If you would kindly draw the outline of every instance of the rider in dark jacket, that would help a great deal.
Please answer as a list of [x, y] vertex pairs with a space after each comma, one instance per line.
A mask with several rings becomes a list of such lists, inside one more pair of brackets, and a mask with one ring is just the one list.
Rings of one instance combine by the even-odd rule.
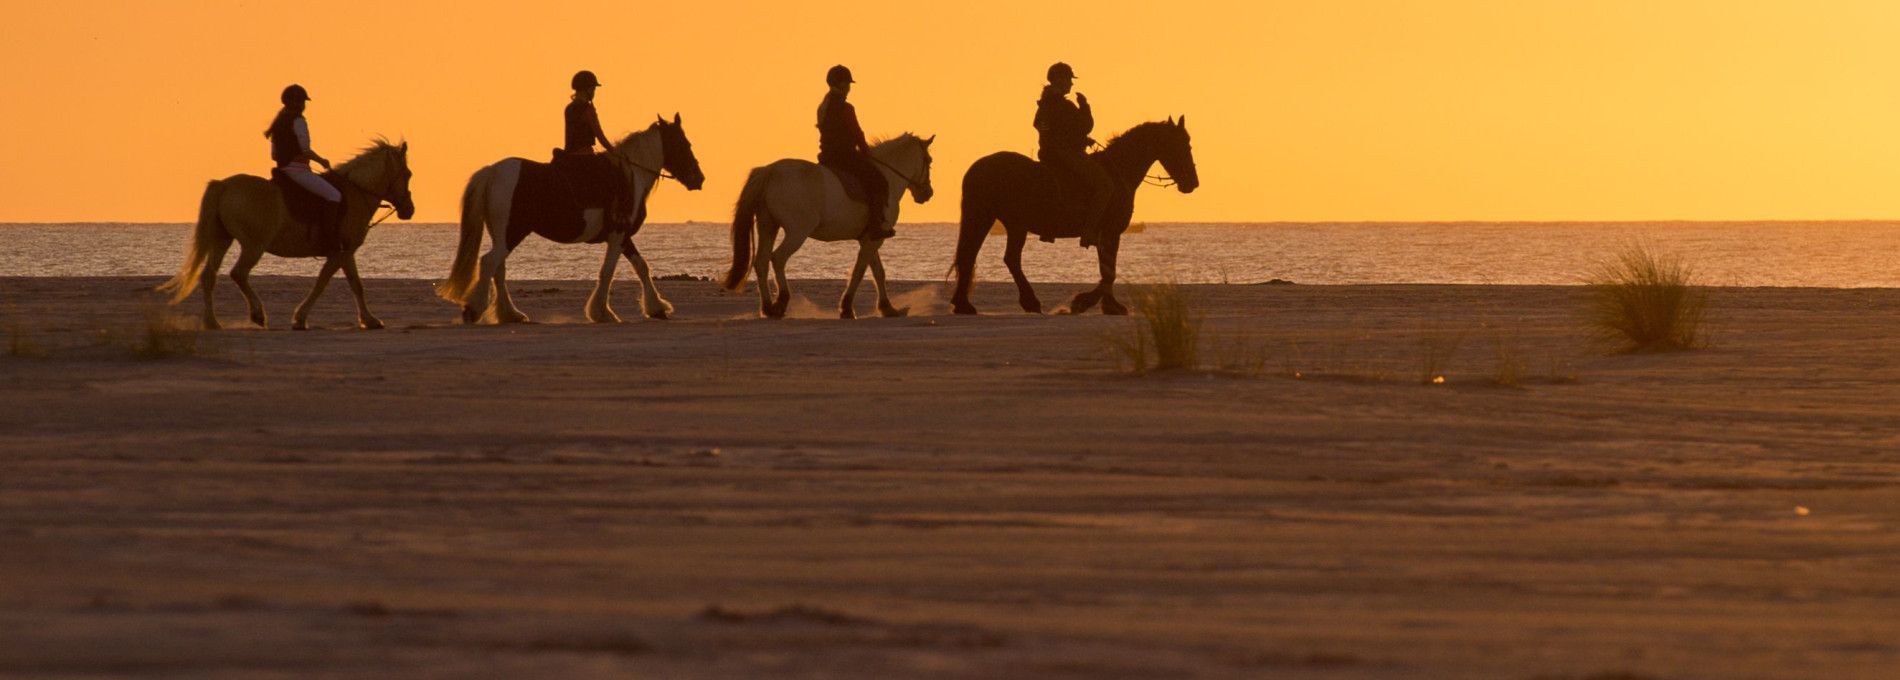
[[830, 68], [826, 79], [830, 89], [818, 109], [818, 126], [820, 133], [820, 151], [817, 162], [838, 172], [858, 178], [866, 192], [867, 224], [862, 238], [884, 239], [896, 235], [893, 226], [886, 224], [886, 205], [888, 198], [888, 181], [869, 157], [871, 148], [860, 126], [853, 105], [846, 100], [854, 81], [848, 68], [840, 65]]
[[1094, 141], [1088, 137], [1095, 124], [1087, 97], [1077, 92], [1075, 104], [1065, 98], [1072, 88], [1075, 76], [1071, 66], [1058, 62], [1049, 68], [1047, 75], [1048, 82], [1038, 103], [1034, 124], [1039, 134], [1038, 159], [1071, 175], [1085, 188], [1081, 245], [1087, 248], [1095, 244], [1103, 227], [1101, 223], [1113, 190], [1112, 180], [1104, 169], [1087, 154]]
[[555, 164], [562, 167], [578, 202], [584, 207], [596, 207], [605, 209], [607, 223], [614, 226], [624, 225], [631, 214], [633, 197], [623, 175], [606, 155], [595, 153], [596, 142], [609, 154], [615, 149], [603, 133], [593, 101], [596, 89], [601, 85], [594, 73], [583, 70], [576, 73], [570, 81], [574, 93], [564, 111], [564, 145], [555, 158]]

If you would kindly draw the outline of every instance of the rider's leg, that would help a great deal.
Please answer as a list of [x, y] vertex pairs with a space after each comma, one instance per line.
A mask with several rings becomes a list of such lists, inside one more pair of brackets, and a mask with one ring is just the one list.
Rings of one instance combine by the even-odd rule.
[[883, 173], [866, 158], [860, 156], [856, 163], [856, 170], [864, 183], [867, 197], [867, 227], [865, 235], [880, 239], [890, 238], [895, 235], [894, 225], [887, 225], [886, 213], [888, 200], [889, 185]]
[[293, 165], [282, 168], [283, 172], [304, 189], [323, 199], [325, 203], [317, 225], [318, 233], [315, 245], [320, 254], [339, 253], [350, 249], [341, 235], [341, 223], [343, 216], [341, 192], [320, 176], [303, 167]]

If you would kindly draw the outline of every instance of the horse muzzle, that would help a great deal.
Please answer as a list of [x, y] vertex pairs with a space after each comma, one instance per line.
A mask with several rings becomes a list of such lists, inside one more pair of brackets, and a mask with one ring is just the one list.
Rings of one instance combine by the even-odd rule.
[[934, 195], [934, 189], [928, 186], [913, 189], [911, 193], [916, 204], [923, 204], [928, 202]]
[[400, 220], [407, 221], [413, 217], [415, 210], [412, 198], [409, 194], [404, 194], [392, 202], [396, 210], [396, 215]]

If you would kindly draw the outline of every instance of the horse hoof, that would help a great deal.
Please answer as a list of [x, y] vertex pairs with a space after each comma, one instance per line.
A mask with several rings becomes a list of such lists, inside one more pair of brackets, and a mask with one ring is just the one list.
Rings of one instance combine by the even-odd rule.
[[476, 313], [473, 309], [468, 308], [464, 308], [461, 315], [462, 322], [466, 324], [474, 324], [478, 323], [480, 319], [480, 315]]
[[887, 318], [900, 318], [908, 316], [910, 309], [907, 307], [903, 308], [886, 308], [880, 309], [880, 316]]
[[222, 327], [220, 323], [214, 319], [205, 319], [202, 325], [204, 330], [222, 330]]
[[666, 311], [650, 312], [646, 314], [646, 318], [659, 321], [668, 320], [670, 317], [669, 312]]
[[974, 315], [978, 314], [978, 310], [973, 305], [966, 303], [960, 303], [953, 306], [953, 313], [959, 315]]
[[299, 320], [300, 321], [294, 321], [290, 329], [294, 331], [304, 331], [308, 330], [307, 322]]
[[854, 310], [846, 309], [840, 311], [840, 319], [852, 320], [857, 318]]
[[1125, 306], [1117, 302], [1109, 301], [1102, 302], [1102, 312], [1104, 315], [1119, 316], [1127, 316], [1130, 312]]
[[1030, 314], [1042, 314], [1042, 309], [1038, 301], [1029, 301], [1021, 304], [1023, 311]]
[[358, 325], [360, 330], [380, 330], [386, 327], [380, 320], [372, 318], [371, 319], [360, 321]]

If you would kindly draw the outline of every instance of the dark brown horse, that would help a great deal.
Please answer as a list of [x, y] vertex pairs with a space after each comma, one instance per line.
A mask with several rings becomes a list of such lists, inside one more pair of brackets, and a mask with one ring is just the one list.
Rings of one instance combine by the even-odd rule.
[[[976, 314], [969, 298], [973, 280], [975, 259], [993, 224], [1002, 222], [1008, 238], [1003, 259], [1019, 289], [1019, 301], [1025, 312], [1041, 313], [1041, 305], [1021, 267], [1021, 254], [1030, 233], [1048, 240], [1081, 237], [1080, 206], [1068, 198], [1056, 170], [1015, 152], [1000, 152], [977, 160], [966, 173], [963, 182], [961, 229], [952, 270], [957, 277], [952, 303], [957, 314]], [[1113, 296], [1119, 240], [1132, 220], [1135, 191], [1158, 161], [1181, 193], [1192, 193], [1198, 186], [1198, 176], [1184, 117], [1176, 121], [1143, 123], [1112, 139], [1102, 150], [1091, 155], [1108, 170], [1116, 185], [1105, 219], [1108, 227], [1097, 244], [1101, 280], [1095, 288], [1075, 295], [1068, 308], [1071, 313], [1083, 313], [1100, 301], [1104, 314], [1126, 314], [1128, 309]]]

